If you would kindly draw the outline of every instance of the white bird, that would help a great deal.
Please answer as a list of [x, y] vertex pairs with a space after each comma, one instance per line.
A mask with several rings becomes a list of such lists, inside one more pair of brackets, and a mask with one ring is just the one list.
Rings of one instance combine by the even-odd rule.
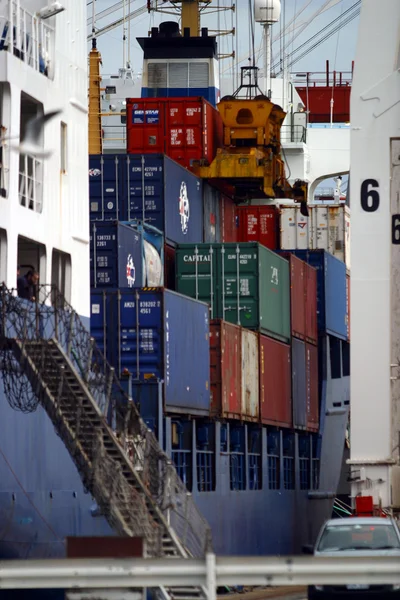
[[[19, 145], [11, 143], [10, 147], [17, 150], [22, 154], [33, 155], [39, 158], [45, 159], [53, 154], [54, 150], [44, 150], [40, 144], [42, 137], [45, 124], [51, 119], [61, 113], [61, 110], [55, 110], [48, 113], [34, 117], [26, 122], [25, 134]], [[9, 137], [2, 138], [2, 142], [14, 139], [19, 136]]]

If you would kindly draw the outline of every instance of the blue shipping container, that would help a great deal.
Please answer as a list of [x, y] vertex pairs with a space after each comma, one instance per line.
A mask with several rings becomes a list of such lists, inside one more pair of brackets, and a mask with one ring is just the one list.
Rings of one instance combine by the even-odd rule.
[[210, 370], [209, 347], [209, 310], [206, 304], [165, 289], [152, 292], [137, 290], [104, 291], [104, 295], [100, 297], [97, 291], [92, 292], [91, 315], [101, 314], [100, 304], [106, 297], [104, 314], [105, 324], [101, 328], [100, 315], [91, 326], [92, 334], [98, 341], [102, 329], [104, 333], [108, 359], [119, 375], [125, 370], [131, 373], [134, 380], [147, 381], [163, 380], [164, 404], [166, 411], [208, 415], [210, 403], [209, 376]]
[[142, 287], [146, 285], [145, 269], [143, 267], [143, 241], [142, 234], [131, 227], [115, 222], [95, 222], [90, 225], [90, 269], [91, 287], [99, 288], [108, 287], [114, 288], [119, 287], [123, 288]]
[[123, 198], [122, 181], [121, 177], [122, 171], [122, 161], [126, 160], [124, 155], [93, 155], [89, 156], [89, 190], [90, 212], [90, 221], [124, 220], [123, 216], [124, 206], [122, 202]]
[[200, 243], [203, 239], [203, 220], [202, 181], [183, 167], [165, 155], [127, 155], [123, 180], [126, 184], [127, 220], [138, 219], [163, 231], [166, 239], [174, 243]]
[[347, 312], [346, 289], [346, 267], [344, 263], [325, 250], [294, 250], [289, 252], [291, 252], [309, 264], [317, 270], [317, 301], [318, 323], [319, 335], [329, 334], [347, 341]]

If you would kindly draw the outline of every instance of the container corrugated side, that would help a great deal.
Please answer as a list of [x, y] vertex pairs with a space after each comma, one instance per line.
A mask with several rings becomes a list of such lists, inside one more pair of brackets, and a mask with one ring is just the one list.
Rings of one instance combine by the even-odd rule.
[[342, 203], [332, 205], [309, 205], [309, 217], [304, 217], [300, 212], [300, 206], [281, 206], [280, 213], [280, 249], [308, 249], [312, 250], [321, 249], [328, 251], [337, 258], [345, 263], [347, 268], [350, 269], [350, 208]]
[[163, 381], [164, 406], [166, 411], [208, 415], [210, 403], [209, 377], [210, 373], [209, 340], [209, 311], [207, 305], [165, 289], [151, 292], [141, 290], [127, 291], [123, 290], [105, 292], [107, 297], [106, 328], [109, 360], [119, 376], [126, 369], [134, 379], [142, 381]]
[[209, 303], [211, 310], [211, 318], [223, 318], [227, 321], [238, 324], [250, 329], [259, 330], [283, 341], [290, 340], [290, 301], [289, 266], [287, 261], [262, 245], [254, 243], [242, 243], [238, 244], [217, 244], [179, 245], [176, 252], [177, 291]]
[[210, 324], [210, 370], [211, 404], [210, 412], [211, 416], [222, 418], [241, 419], [241, 397], [242, 375], [241, 352], [241, 328], [221, 320], [213, 320]]
[[92, 290], [91, 295], [90, 329], [91, 336], [95, 341], [97, 346], [104, 356], [108, 359], [108, 350], [107, 343], [108, 339], [107, 334], [107, 320], [106, 316], [107, 306], [106, 307], [107, 300], [107, 296], [104, 291]]
[[228, 195], [221, 194], [221, 242], [230, 243], [236, 243], [238, 240], [238, 234], [237, 219], [236, 206], [232, 198], [227, 196]]
[[317, 297], [317, 270], [307, 263], [306, 263], [305, 274], [306, 298], [306, 302], [305, 306], [306, 310], [306, 341], [314, 344], [318, 344], [318, 320]]
[[192, 243], [198, 243], [203, 241], [203, 214], [202, 181], [183, 167], [167, 157], [155, 154], [141, 155], [128, 154], [125, 158], [122, 171], [126, 212], [125, 220], [137, 219], [157, 228], [164, 233], [167, 242], [174, 244], [187, 242]]
[[306, 364], [307, 386], [307, 429], [310, 431], [318, 431], [319, 425], [319, 407], [318, 384], [318, 350], [317, 346], [307, 343], [306, 344]]
[[121, 155], [89, 155], [89, 189], [90, 221], [119, 220], [124, 220], [123, 207], [123, 194], [121, 186], [122, 182], [122, 168]]
[[307, 426], [307, 380], [306, 357], [306, 344], [302, 341], [292, 337], [292, 387], [293, 409], [293, 424], [294, 428], [305, 429]]
[[238, 206], [237, 211], [238, 241], [243, 242], [257, 242], [272, 250], [277, 249], [277, 212], [275, 206]]
[[292, 411], [291, 355], [290, 345], [284, 344], [278, 341], [260, 334], [259, 341], [260, 365], [259, 381], [260, 379], [260, 417], [262, 423], [267, 424], [291, 428], [293, 422]]
[[208, 242], [212, 243], [221, 241], [221, 226], [220, 219], [221, 215], [220, 204], [220, 192], [206, 182], [203, 182], [203, 210], [204, 232], [204, 242]]
[[259, 345], [258, 334], [242, 327], [241, 336], [241, 346], [242, 378], [241, 401], [241, 413], [242, 419], [259, 422]]
[[347, 340], [346, 303], [346, 267], [344, 263], [327, 252], [323, 250], [308, 251], [300, 250], [295, 250], [294, 254], [315, 268], [317, 272], [317, 299], [318, 321], [318, 331], [321, 336], [327, 333], [344, 340]]

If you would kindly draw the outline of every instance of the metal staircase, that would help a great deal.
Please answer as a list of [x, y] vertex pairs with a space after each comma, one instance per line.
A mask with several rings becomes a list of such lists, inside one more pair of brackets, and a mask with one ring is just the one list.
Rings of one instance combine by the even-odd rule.
[[[190, 557], [202, 557], [211, 547], [210, 528], [200, 513], [172, 463], [159, 446], [157, 440], [141, 419], [133, 401], [123, 391], [112, 369], [98, 349], [76, 313], [53, 286], [40, 287], [38, 302], [34, 303], [16, 298], [12, 292], [3, 287], [0, 292], [0, 346], [2, 354], [2, 372], [6, 394], [11, 406], [20, 410], [34, 410], [38, 403], [44, 408], [69, 452], [79, 472], [84, 485], [94, 497], [102, 513], [119, 535], [144, 537], [147, 556]], [[205, 596], [200, 588], [161, 589], [162, 596], [183, 600], [197, 600]]]

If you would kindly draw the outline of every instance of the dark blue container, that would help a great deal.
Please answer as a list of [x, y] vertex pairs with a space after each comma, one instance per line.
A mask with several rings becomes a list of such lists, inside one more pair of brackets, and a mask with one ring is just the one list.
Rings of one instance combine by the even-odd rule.
[[90, 224], [90, 282], [92, 288], [116, 287], [125, 288], [142, 287], [146, 285], [145, 272], [143, 265], [143, 240], [142, 233], [129, 226], [114, 222], [95, 222]]
[[183, 167], [164, 155], [132, 155], [126, 155], [126, 160], [123, 166], [124, 198], [125, 203], [124, 220], [138, 219], [164, 232], [166, 240], [174, 244], [183, 243], [200, 243], [203, 239], [203, 218], [202, 181]]
[[344, 263], [325, 250], [293, 250], [291, 252], [309, 264], [317, 270], [317, 299], [318, 325], [319, 335], [329, 334], [341, 339], [347, 340], [347, 312], [346, 289], [346, 267]]
[[91, 155], [89, 158], [89, 188], [90, 210], [90, 221], [124, 220], [123, 213], [124, 207], [122, 203], [123, 197], [122, 181], [121, 177], [122, 171], [122, 161], [126, 160], [125, 155], [113, 155]]
[[[107, 357], [119, 376], [124, 372], [129, 372], [134, 380], [148, 382], [163, 381], [163, 392], [164, 406], [167, 411], [188, 414], [208, 415], [210, 403], [209, 376], [210, 370], [209, 347], [209, 310], [206, 304], [165, 289], [152, 292], [137, 290], [105, 290], [102, 295], [92, 290], [91, 303], [91, 331], [96, 340], [103, 335], [102, 345], [107, 348]], [[102, 325], [100, 313], [104, 321]]]

